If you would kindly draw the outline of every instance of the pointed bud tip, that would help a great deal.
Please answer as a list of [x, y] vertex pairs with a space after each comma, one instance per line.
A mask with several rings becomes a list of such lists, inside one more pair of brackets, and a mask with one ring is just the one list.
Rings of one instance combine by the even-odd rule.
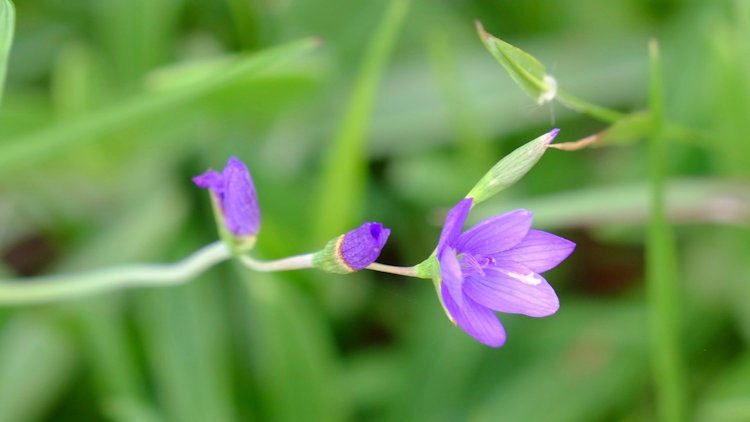
[[492, 36], [484, 29], [483, 25], [480, 20], [476, 19], [475, 18], [474, 22], [476, 30], [480, 37], [480, 38], [485, 39], [486, 39]]
[[549, 142], [550, 143], [554, 140], [560, 131], [560, 129], [559, 128], [555, 128], [548, 132]]

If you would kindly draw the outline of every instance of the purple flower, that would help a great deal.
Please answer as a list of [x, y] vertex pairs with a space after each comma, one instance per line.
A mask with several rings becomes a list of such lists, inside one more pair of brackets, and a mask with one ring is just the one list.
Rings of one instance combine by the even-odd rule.
[[248, 170], [244, 163], [232, 155], [221, 173], [211, 170], [191, 179], [198, 187], [210, 189], [214, 201], [218, 206], [224, 219], [225, 226], [230, 233], [237, 237], [248, 237], [255, 236], [260, 228], [261, 217], [255, 188]]
[[441, 279], [440, 292], [443, 303], [451, 320], [474, 338], [489, 346], [501, 347], [506, 339], [505, 330], [493, 311], [522, 314], [534, 317], [543, 317], [555, 313], [559, 307], [558, 295], [540, 274], [556, 266], [572, 253], [575, 246], [573, 242], [543, 231], [530, 229], [533, 216], [531, 212], [521, 209], [485, 219], [461, 234], [462, 228], [472, 204], [472, 197], [461, 201], [448, 213], [440, 238], [437, 251]]
[[375, 222], [366, 222], [359, 227], [348, 232], [340, 238], [340, 244], [337, 250], [337, 254], [344, 266], [349, 268], [353, 271], [358, 271], [365, 268], [377, 259], [390, 234], [390, 229], [382, 227], [382, 224]]

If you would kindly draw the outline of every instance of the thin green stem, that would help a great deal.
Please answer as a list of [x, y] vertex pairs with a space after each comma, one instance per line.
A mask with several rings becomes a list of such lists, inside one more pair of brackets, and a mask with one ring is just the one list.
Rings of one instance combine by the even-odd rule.
[[311, 268], [313, 267], [313, 253], [308, 254], [298, 255], [271, 261], [265, 261], [257, 260], [247, 255], [243, 255], [237, 256], [241, 263], [247, 267], [256, 271], [266, 272], [270, 272], [291, 270]]
[[562, 90], [558, 90], [556, 98], [564, 105], [582, 113], [586, 114], [596, 119], [609, 123], [614, 123], [627, 115], [627, 114], [596, 105], [579, 98]]
[[231, 254], [223, 242], [217, 241], [200, 249], [181, 261], [171, 264], [138, 264], [115, 267], [85, 273], [49, 276], [10, 280], [0, 280], [0, 305], [18, 305], [44, 303], [84, 297], [94, 294], [114, 291], [127, 288], [165, 286], [179, 284], [189, 281], [209, 268], [230, 258]]
[[676, 255], [673, 237], [665, 215], [664, 190], [666, 175], [665, 164], [668, 158], [664, 140], [664, 110], [661, 65], [656, 41], [652, 40], [649, 45], [650, 59], [650, 84], [651, 134], [648, 145], [651, 188], [651, 208], [646, 243], [646, 268], [647, 290], [650, 315], [651, 347], [651, 354], [657, 402], [658, 421], [677, 422], [686, 420], [684, 380], [680, 342], [681, 335], [679, 301], [680, 291], [677, 281]]
[[416, 271], [416, 267], [406, 267], [394, 266], [385, 264], [377, 263], [372, 263], [366, 268], [370, 270], [412, 277], [419, 277]]

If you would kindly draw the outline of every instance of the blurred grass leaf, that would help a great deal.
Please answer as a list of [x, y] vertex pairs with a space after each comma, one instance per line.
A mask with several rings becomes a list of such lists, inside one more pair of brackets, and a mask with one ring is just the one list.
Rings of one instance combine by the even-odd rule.
[[429, 31], [426, 42], [436, 80], [449, 112], [453, 131], [458, 139], [458, 143], [467, 165], [461, 170], [465, 172], [479, 171], [492, 165], [492, 150], [489, 140], [481, 129], [483, 125], [481, 120], [462, 84], [461, 74], [452, 40], [446, 35], [444, 27], [436, 25]]
[[208, 75], [203, 79], [181, 89], [163, 93], [147, 93], [139, 95], [118, 105], [87, 114], [58, 125], [0, 143], [0, 169], [4, 172], [30, 166], [42, 160], [53, 156], [61, 151], [74, 145], [97, 140], [104, 134], [141, 121], [162, 113], [168, 113], [175, 107], [181, 105], [234, 83], [241, 79], [261, 75], [268, 76], [268, 70], [278, 66], [311, 50], [320, 43], [315, 39], [306, 39], [267, 49], [249, 56], [236, 59], [231, 66], [223, 68], [221, 73]]
[[724, 369], [708, 387], [708, 392], [701, 399], [696, 412], [696, 421], [703, 422], [741, 422], [750, 420], [750, 385], [747, 381], [750, 377], [750, 355], [746, 351], [741, 357]]
[[525, 421], [574, 422], [603, 420], [613, 409], [625, 407], [637, 398], [637, 394], [648, 379], [648, 354], [642, 331], [646, 323], [643, 306], [633, 306], [627, 303], [569, 303], [563, 311], [533, 333], [526, 333], [530, 338], [516, 340], [541, 354], [534, 359], [532, 364], [506, 376], [504, 380], [494, 382], [497, 386], [487, 393], [469, 421]]
[[260, 394], [265, 401], [267, 415], [264, 419], [284, 422], [309, 421], [320, 421], [333, 422], [347, 420], [348, 411], [337, 362], [332, 338], [322, 314], [312, 306], [310, 299], [304, 296], [289, 280], [270, 273], [251, 273], [245, 269], [239, 269], [247, 299], [245, 308], [249, 316], [248, 332], [255, 376], [261, 388]]
[[217, 278], [204, 275], [187, 284], [167, 289], [140, 292], [137, 310], [140, 321], [140, 330], [144, 333], [145, 345], [156, 387], [156, 392], [168, 420], [191, 421], [230, 421], [236, 418], [232, 392], [225, 316], [218, 289]]
[[[133, 340], [128, 334], [125, 311], [127, 303], [121, 301], [124, 295], [111, 294], [106, 296], [82, 301], [70, 306], [75, 322], [80, 329], [82, 340], [86, 346], [88, 361], [98, 387], [98, 400], [103, 414], [119, 421], [139, 420], [143, 421], [157, 418], [154, 403], [146, 399], [146, 380], [133, 352]], [[169, 183], [150, 184], [151, 190], [148, 195], [136, 201], [99, 234], [69, 255], [58, 269], [63, 272], [86, 269], [94, 263], [99, 266], [129, 260], [154, 260], [154, 256], [163, 256], [160, 252], [181, 227], [186, 215], [187, 204]], [[142, 172], [153, 174], [153, 170], [144, 168]], [[107, 245], [118, 245], [117, 250]]]
[[[502, 210], [525, 208], [534, 209], [534, 226], [541, 228], [558, 228], [597, 227], [618, 224], [644, 225], [647, 220], [650, 201], [647, 183], [631, 183], [611, 186], [591, 187], [537, 197], [492, 200], [486, 206], [475, 209], [469, 218], [469, 222], [475, 222], [493, 215]], [[742, 183], [710, 179], [672, 179], [665, 186], [666, 208], [670, 221], [679, 222], [732, 222], [747, 225], [750, 221], [750, 190]]]
[[2, 100], [4, 90], [5, 80], [10, 52], [13, 40], [15, 21], [15, 12], [13, 4], [10, 0], [0, 0], [0, 103]]
[[682, 339], [681, 289], [678, 283], [676, 246], [673, 234], [667, 219], [664, 194], [667, 177], [668, 154], [664, 137], [664, 105], [661, 63], [657, 42], [653, 39], [649, 44], [650, 62], [650, 93], [651, 131], [648, 144], [649, 176], [651, 196], [650, 208], [645, 246], [645, 263], [647, 298], [650, 316], [649, 321], [651, 343], [650, 347], [656, 397], [657, 414], [660, 420], [676, 422], [685, 420], [687, 415], [686, 404], [685, 381], [683, 372]]
[[396, 41], [397, 36], [409, 8], [410, 0], [391, 0], [383, 17], [365, 52], [350, 100], [344, 113], [339, 127], [327, 153], [323, 171], [318, 188], [319, 194], [316, 199], [317, 205], [314, 216], [317, 227], [315, 240], [321, 242], [350, 229], [357, 224], [366, 183], [366, 151], [365, 144], [368, 125], [379, 80]]
[[510, 44], [486, 32], [482, 24], [477, 20], [475, 22], [477, 33], [487, 49], [502, 66], [515, 83], [520, 87], [535, 101], [540, 104], [554, 99], [556, 91], [556, 84], [552, 78], [548, 77], [541, 62], [531, 55], [517, 47]]
[[74, 373], [76, 358], [70, 339], [50, 321], [28, 315], [17, 314], [3, 324], [0, 334], [0, 419], [4, 422], [20, 422], [40, 420], [62, 395], [64, 389]]
[[[157, 394], [168, 420], [191, 421], [235, 421], [237, 411], [234, 405], [230, 371], [227, 323], [217, 278], [206, 273], [187, 284], [170, 288], [139, 292], [138, 302], [136, 306], [140, 330], [144, 336], [144, 346], [149, 358], [150, 368], [155, 380]], [[189, 235], [177, 242], [176, 255], [183, 255], [198, 246]]]

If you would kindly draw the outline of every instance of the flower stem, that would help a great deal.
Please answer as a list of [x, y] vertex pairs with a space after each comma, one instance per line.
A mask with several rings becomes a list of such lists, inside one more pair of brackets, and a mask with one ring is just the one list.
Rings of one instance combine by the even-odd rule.
[[263, 272], [269, 272], [291, 270], [311, 268], [313, 267], [313, 261], [312, 263], [313, 253], [308, 254], [298, 255], [271, 261], [265, 261], [257, 260], [247, 255], [240, 255], [238, 258], [242, 264], [251, 269]]
[[187, 282], [214, 265], [230, 258], [231, 255], [224, 242], [217, 241], [200, 249], [181, 261], [170, 264], [138, 264], [115, 267], [84, 273], [38, 277], [10, 280], [0, 280], [0, 305], [18, 305], [44, 303], [55, 301], [85, 297], [94, 294], [114, 291], [127, 288], [139, 287], [167, 286]]
[[373, 263], [366, 267], [366, 268], [370, 270], [382, 272], [407, 276], [412, 277], [419, 277], [414, 266], [410, 267], [406, 267], [394, 266], [385, 264], [377, 263]]
[[588, 115], [596, 119], [609, 123], [613, 123], [626, 116], [625, 114], [618, 111], [605, 108], [588, 102], [564, 91], [558, 90], [557, 95], [558, 100], [565, 105], [575, 110]]

